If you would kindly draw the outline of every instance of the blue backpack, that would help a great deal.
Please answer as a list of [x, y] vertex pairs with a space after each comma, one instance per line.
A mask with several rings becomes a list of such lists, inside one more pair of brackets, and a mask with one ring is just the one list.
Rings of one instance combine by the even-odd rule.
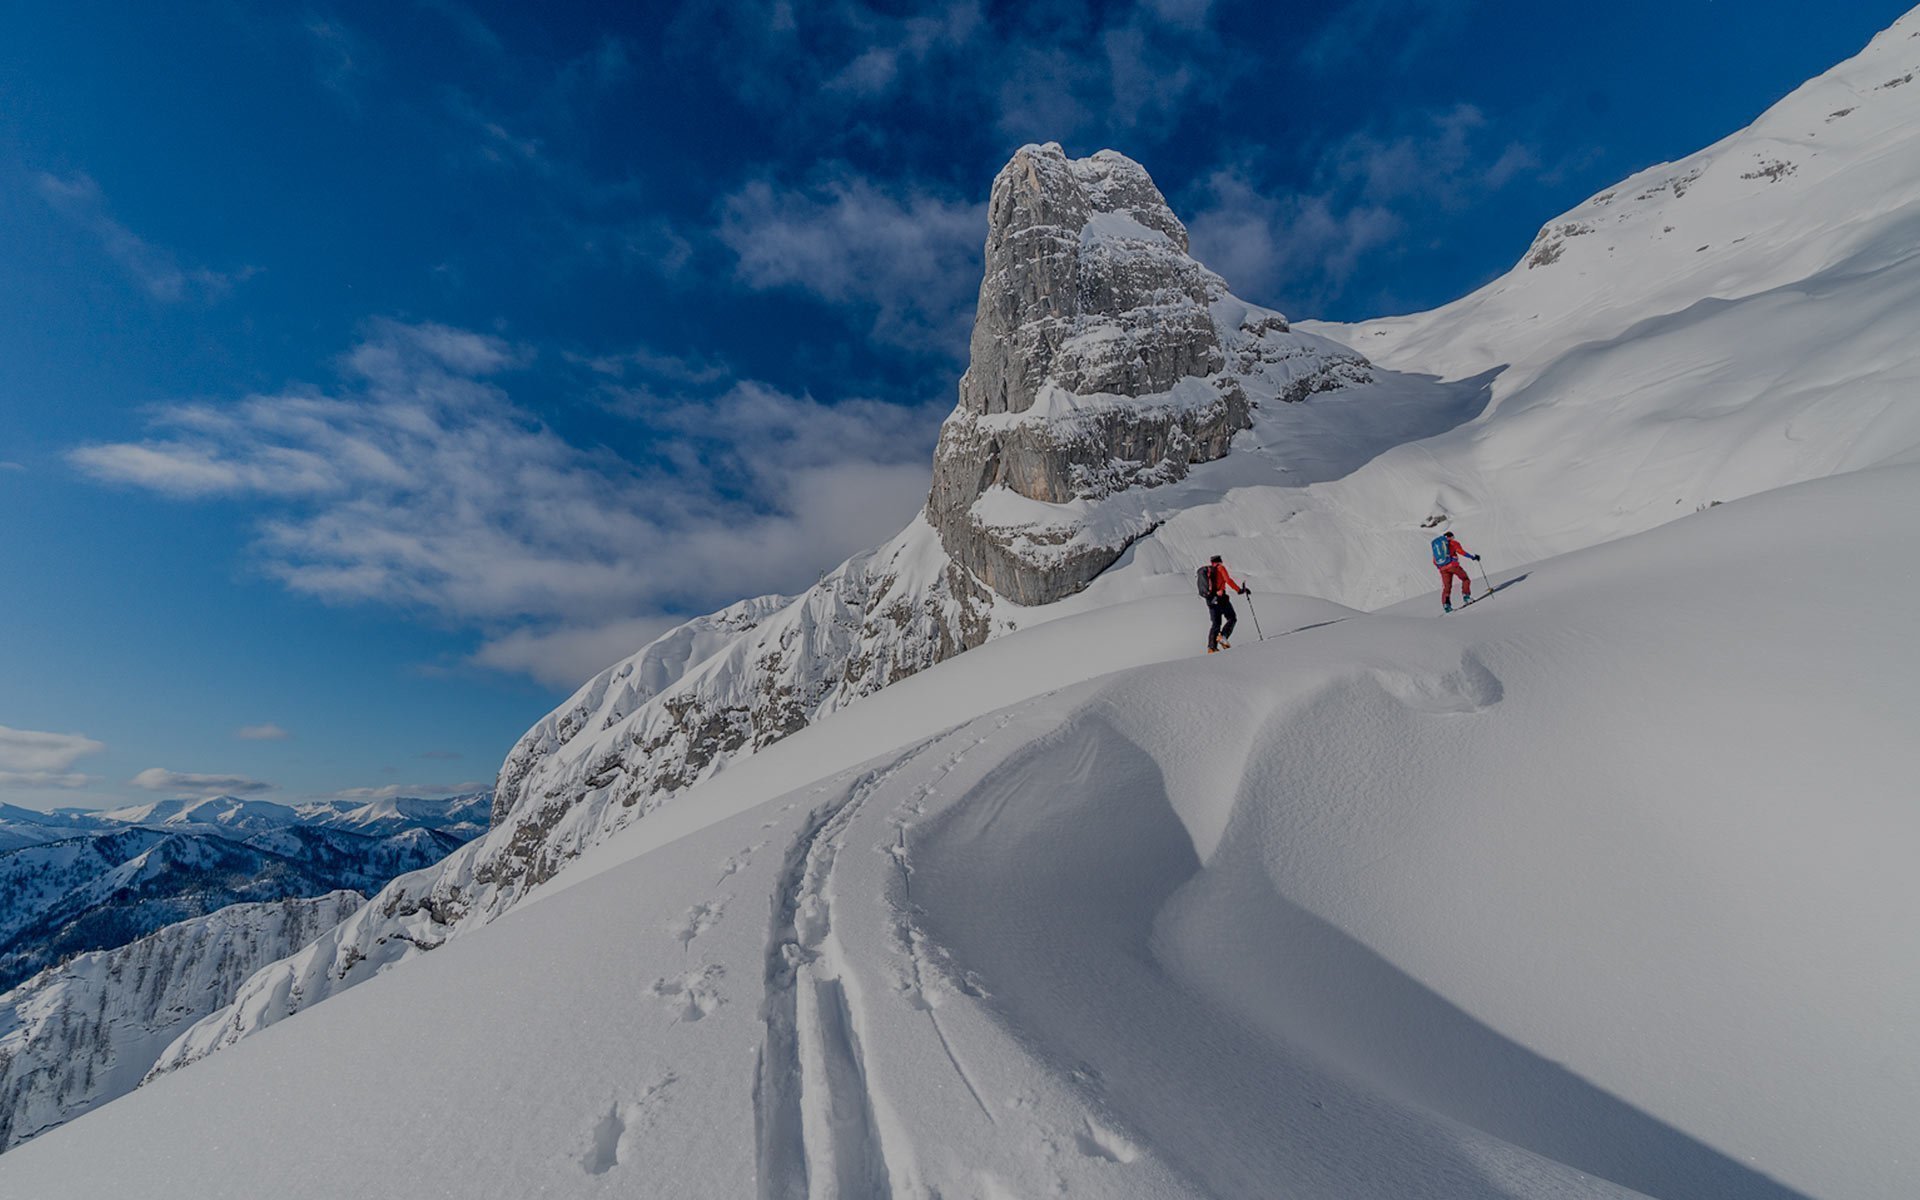
[[1448, 546], [1449, 536], [1444, 534], [1433, 539], [1431, 545], [1434, 562], [1437, 567], [1442, 567], [1456, 561], [1456, 555], [1451, 552]]

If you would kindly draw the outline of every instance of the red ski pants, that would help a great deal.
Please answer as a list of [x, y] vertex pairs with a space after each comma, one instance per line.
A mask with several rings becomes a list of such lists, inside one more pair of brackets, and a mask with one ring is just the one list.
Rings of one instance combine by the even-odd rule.
[[1457, 560], [1439, 568], [1442, 581], [1443, 595], [1443, 603], [1451, 603], [1453, 581], [1456, 577], [1461, 581], [1463, 597], [1471, 597], [1471, 577]]

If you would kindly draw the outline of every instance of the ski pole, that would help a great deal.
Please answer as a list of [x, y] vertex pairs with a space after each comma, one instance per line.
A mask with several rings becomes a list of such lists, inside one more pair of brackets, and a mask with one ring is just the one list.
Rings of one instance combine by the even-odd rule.
[[1264, 642], [1264, 634], [1261, 628], [1253, 602], [1250, 591], [1242, 593], [1248, 604], [1250, 615], [1253, 619], [1259, 641]]
[[1479, 563], [1482, 574], [1486, 595], [1491, 595], [1493, 589], [1488, 578], [1484, 565], [1477, 558], [1475, 562]]

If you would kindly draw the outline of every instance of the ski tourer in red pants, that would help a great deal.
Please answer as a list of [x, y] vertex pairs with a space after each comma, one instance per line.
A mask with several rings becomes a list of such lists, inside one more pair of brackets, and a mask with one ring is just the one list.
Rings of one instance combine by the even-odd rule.
[[1441, 576], [1443, 595], [1443, 612], [1452, 612], [1452, 584], [1457, 577], [1462, 586], [1463, 605], [1471, 602], [1471, 578], [1458, 561], [1463, 557], [1479, 561], [1479, 556], [1468, 552], [1449, 530], [1432, 540], [1432, 551], [1435, 564]]

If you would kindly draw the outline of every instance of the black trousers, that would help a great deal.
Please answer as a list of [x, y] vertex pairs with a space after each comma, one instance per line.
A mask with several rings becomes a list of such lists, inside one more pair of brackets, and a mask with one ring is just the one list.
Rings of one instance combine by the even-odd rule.
[[1230, 639], [1237, 623], [1237, 615], [1230, 598], [1226, 593], [1207, 599], [1211, 622], [1208, 645], [1210, 649], [1216, 649], [1220, 638]]

